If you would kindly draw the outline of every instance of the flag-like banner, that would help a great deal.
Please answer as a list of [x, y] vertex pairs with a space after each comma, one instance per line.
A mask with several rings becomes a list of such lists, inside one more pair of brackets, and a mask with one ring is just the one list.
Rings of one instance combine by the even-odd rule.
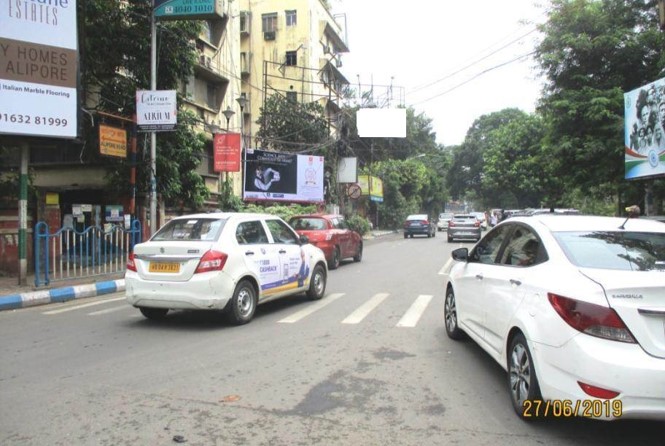
[[240, 141], [240, 133], [224, 133], [222, 134], [215, 134], [213, 143], [214, 153], [214, 172], [236, 172], [240, 171], [240, 156], [241, 152]]

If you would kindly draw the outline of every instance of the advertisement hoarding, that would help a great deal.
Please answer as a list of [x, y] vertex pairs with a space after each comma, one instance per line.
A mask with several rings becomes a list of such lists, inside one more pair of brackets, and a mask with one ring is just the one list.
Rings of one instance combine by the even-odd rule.
[[138, 131], [142, 132], [161, 131], [171, 131], [175, 129], [177, 122], [177, 102], [175, 90], [137, 90], [136, 95], [137, 125]]
[[215, 134], [213, 141], [214, 171], [217, 172], [240, 172], [240, 133], [227, 133], [225, 134]]
[[382, 180], [377, 177], [365, 175], [358, 175], [358, 184], [360, 187], [362, 196], [369, 196], [370, 200], [378, 202], [383, 202], [383, 187]]
[[101, 124], [99, 126], [99, 132], [100, 154], [110, 156], [126, 158], [127, 154], [127, 133], [125, 129]]
[[73, 138], [77, 136], [78, 109], [77, 104], [78, 50], [76, 0], [43, 2], [22, 2], [14, 0], [0, 0], [0, 105], [0, 133], [22, 135]]
[[634, 179], [665, 175], [665, 79], [660, 79], [656, 81], [624, 94], [625, 117], [624, 132], [625, 156], [625, 179]]
[[324, 157], [311, 155], [301, 155], [252, 149], [247, 149], [245, 156], [245, 179], [243, 187], [243, 198], [248, 201], [281, 201], [311, 203], [319, 203], [324, 201]]

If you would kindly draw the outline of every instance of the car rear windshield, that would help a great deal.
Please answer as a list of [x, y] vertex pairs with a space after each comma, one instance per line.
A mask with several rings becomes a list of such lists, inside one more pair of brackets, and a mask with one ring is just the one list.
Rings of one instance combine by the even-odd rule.
[[554, 236], [571, 262], [580, 267], [620, 270], [648, 271], [653, 270], [665, 270], [665, 233], [633, 232], [586, 231], [578, 232], [554, 232]]
[[292, 218], [289, 222], [292, 227], [297, 230], [322, 230], [327, 229], [326, 221], [321, 218], [317, 218], [304, 217], [300, 218]]
[[193, 218], [189, 219], [183, 218], [181, 219], [175, 219], [170, 221], [164, 226], [152, 237], [151, 241], [180, 241], [184, 240], [191, 241], [212, 241], [217, 240], [227, 220], [208, 218]]

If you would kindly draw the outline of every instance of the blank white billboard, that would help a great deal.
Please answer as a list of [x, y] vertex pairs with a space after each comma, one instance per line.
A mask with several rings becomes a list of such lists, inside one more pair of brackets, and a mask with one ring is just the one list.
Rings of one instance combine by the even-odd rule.
[[357, 115], [357, 121], [358, 135], [361, 137], [385, 137], [406, 138], [406, 109], [372, 108], [363, 108], [358, 110]]

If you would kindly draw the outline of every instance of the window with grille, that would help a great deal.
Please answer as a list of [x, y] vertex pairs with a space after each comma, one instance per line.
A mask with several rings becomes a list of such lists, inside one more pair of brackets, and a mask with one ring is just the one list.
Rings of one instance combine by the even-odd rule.
[[262, 30], [265, 34], [265, 32], [273, 32], [277, 31], [277, 13], [262, 14]]
[[292, 26], [296, 26], [297, 22], [297, 14], [296, 10], [287, 10], [285, 11], [286, 17], [286, 26], [288, 27]]
[[287, 51], [286, 54], [286, 65], [289, 66], [296, 66], [297, 64], [297, 52], [295, 51]]

